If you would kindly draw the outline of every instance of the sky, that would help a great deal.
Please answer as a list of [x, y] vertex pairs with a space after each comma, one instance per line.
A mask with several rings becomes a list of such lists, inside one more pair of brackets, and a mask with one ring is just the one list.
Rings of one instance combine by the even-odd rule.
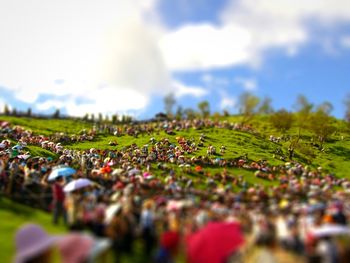
[[170, 93], [174, 93], [178, 106], [196, 108], [199, 101], [208, 100], [212, 112], [228, 111], [237, 114], [237, 100], [242, 92], [248, 91], [262, 98], [266, 96], [271, 97], [274, 108], [292, 110], [298, 95], [303, 94], [316, 105], [328, 100], [334, 105], [333, 115], [343, 118], [345, 109], [343, 101], [350, 92], [350, 1], [345, 0], [101, 0], [0, 0], [0, 110], [6, 105], [24, 111], [29, 107], [35, 112], [49, 114], [58, 109], [64, 114], [81, 117], [86, 113], [129, 114], [139, 119], [149, 118], [164, 110], [163, 97]]

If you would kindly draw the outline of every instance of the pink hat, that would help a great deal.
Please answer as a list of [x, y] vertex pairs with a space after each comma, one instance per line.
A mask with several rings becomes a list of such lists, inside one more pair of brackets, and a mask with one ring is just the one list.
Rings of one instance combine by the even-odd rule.
[[57, 236], [50, 236], [43, 228], [38, 225], [34, 224], [26, 224], [20, 228], [17, 232], [15, 238], [16, 246], [16, 250], [15, 263], [21, 263], [40, 255], [46, 251], [54, 245], [58, 238]]
[[89, 255], [93, 246], [94, 240], [88, 236], [79, 234], [77, 233], [73, 233], [67, 235], [61, 239], [58, 243], [58, 247], [60, 252], [61, 252], [62, 261], [66, 263], [76, 263], [85, 262]]

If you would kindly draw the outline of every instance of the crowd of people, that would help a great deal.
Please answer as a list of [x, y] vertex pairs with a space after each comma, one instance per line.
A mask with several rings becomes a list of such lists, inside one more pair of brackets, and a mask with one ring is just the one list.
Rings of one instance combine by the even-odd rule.
[[[158, 140], [151, 138], [146, 145], [132, 145], [119, 150], [102, 150], [93, 148], [83, 151], [67, 149], [64, 145], [69, 136], [41, 136], [9, 123], [1, 123], [0, 135], [0, 192], [8, 197], [52, 212], [53, 224], [65, 224], [71, 233], [60, 237], [49, 236], [40, 226], [31, 224], [22, 227], [16, 235], [17, 262], [50, 262], [52, 248], [57, 247], [62, 256], [63, 262], [93, 262], [101, 251], [113, 251], [116, 263], [131, 257], [136, 253], [142, 253], [142, 262], [176, 262], [180, 259], [190, 262], [291, 262], [297, 260], [304, 262], [350, 262], [350, 229], [347, 224], [350, 217], [350, 181], [324, 172], [321, 167], [313, 170], [296, 162], [290, 162], [274, 166], [263, 160], [252, 161], [244, 157], [233, 159], [218, 158], [212, 145], [207, 143], [205, 133], [195, 140], [182, 137], [176, 137], [176, 143], [172, 143], [166, 138]], [[74, 140], [93, 140], [96, 133], [106, 132], [119, 136], [137, 136], [141, 134], [151, 135], [163, 130], [170, 134], [177, 131], [207, 127], [238, 129], [248, 132], [254, 132], [252, 128], [221, 122], [206, 120], [164, 122], [120, 127], [100, 126], [75, 136]], [[256, 177], [276, 182], [270, 187], [249, 184], [244, 176], [232, 173], [231, 166], [254, 171]], [[56, 153], [58, 158], [30, 156], [26, 149], [26, 145], [35, 145]], [[91, 183], [68, 191], [66, 187], [80, 179], [86, 179]], [[207, 154], [203, 156], [194, 155], [202, 147], [207, 147]], [[206, 167], [220, 167], [220, 172], [209, 174]], [[74, 168], [72, 173], [58, 174], [58, 169]], [[219, 151], [224, 155], [227, 146], [222, 145]], [[73, 243], [77, 248], [71, 252]]]

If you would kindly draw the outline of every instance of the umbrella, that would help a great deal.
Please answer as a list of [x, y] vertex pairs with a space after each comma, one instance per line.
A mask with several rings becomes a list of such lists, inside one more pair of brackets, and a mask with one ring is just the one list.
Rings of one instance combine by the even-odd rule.
[[120, 175], [123, 171], [124, 170], [120, 168], [116, 168], [118, 169], [113, 170], [112, 174], [113, 176]]
[[71, 182], [67, 184], [64, 188], [64, 192], [71, 192], [88, 186], [92, 185], [92, 181], [88, 180], [90, 179], [83, 178], [79, 178], [79, 179], [71, 181]]
[[16, 156], [20, 159], [26, 160], [32, 155], [25, 154], [20, 155]]
[[55, 179], [60, 176], [62, 176], [64, 177], [72, 175], [76, 173], [76, 170], [70, 167], [59, 167], [61, 168], [54, 169], [51, 173], [48, 178], [50, 181]]
[[6, 128], [4, 127], [9, 126], [10, 123], [6, 121], [2, 121], [0, 122], [1, 124], [0, 123], [1, 128]]
[[200, 166], [196, 166], [195, 169], [195, 171], [200, 172], [202, 171], [202, 167]]
[[108, 207], [107, 208], [105, 212], [105, 221], [106, 223], [110, 223], [112, 220], [115, 214], [122, 208], [120, 204], [118, 202], [117, 204], [113, 204]]
[[195, 263], [217, 263], [226, 262], [229, 256], [237, 250], [243, 244], [244, 240], [238, 223], [212, 222], [207, 224], [204, 228], [189, 236], [187, 240], [188, 248], [187, 250], [188, 262]]
[[324, 225], [311, 231], [312, 235], [316, 237], [337, 236], [342, 235], [350, 235], [350, 228], [346, 226], [334, 224], [324, 224]]
[[133, 169], [131, 169], [128, 173], [129, 176], [136, 175], [140, 173], [140, 170], [139, 170], [135, 168]]

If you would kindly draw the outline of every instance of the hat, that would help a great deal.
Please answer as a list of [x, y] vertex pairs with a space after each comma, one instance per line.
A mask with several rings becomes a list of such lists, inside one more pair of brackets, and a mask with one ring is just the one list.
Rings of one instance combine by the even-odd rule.
[[26, 262], [28, 260], [41, 254], [53, 246], [54, 242], [56, 242], [58, 238], [57, 236], [50, 236], [43, 228], [38, 225], [34, 224], [26, 224], [20, 228], [17, 232], [15, 237], [16, 247], [16, 251], [15, 262], [18, 263]]
[[66, 263], [72, 263], [85, 262], [86, 260], [89, 256], [94, 243], [94, 239], [88, 236], [76, 233], [72, 233], [74, 234], [69, 234], [64, 237], [58, 242], [58, 246], [59, 250], [61, 253], [62, 261]]

